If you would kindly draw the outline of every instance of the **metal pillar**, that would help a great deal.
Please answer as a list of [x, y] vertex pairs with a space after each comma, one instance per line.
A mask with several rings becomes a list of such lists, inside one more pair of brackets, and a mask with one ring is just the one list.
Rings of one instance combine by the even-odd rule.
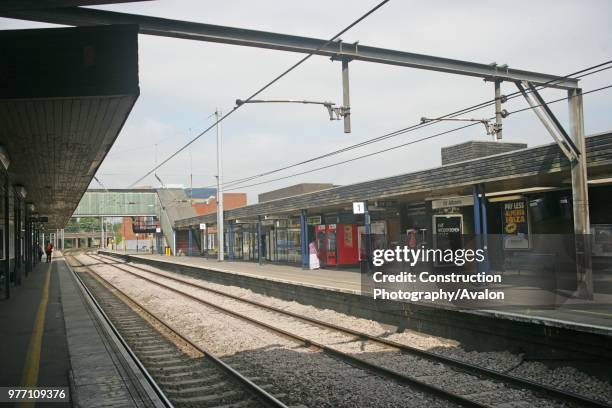
[[228, 240], [227, 244], [228, 252], [228, 257], [231, 261], [232, 260], [234, 259], [233, 250], [233, 241], [234, 243], [233, 236], [233, 224], [230, 222], [227, 223], [228, 235]]
[[101, 233], [101, 238], [99, 248], [102, 249], [104, 248], [105, 236], [104, 225], [104, 221], [103, 217], [100, 217]]
[[39, 263], [40, 263], [39, 255], [38, 253], [38, 249], [40, 246], [42, 250], [44, 253], [45, 246], [44, 241], [41, 236], [38, 225], [34, 224], [34, 231], [33, 242], [35, 243], [36, 247], [36, 248], [33, 253], [35, 262], [34, 263], [35, 265]]
[[590, 235], [589, 207], [585, 141], [582, 93], [581, 89], [568, 90], [570, 136], [580, 154], [577, 159], [571, 162], [571, 170], [573, 205], [574, 232], [575, 236], [576, 258], [578, 292], [580, 296], [589, 299], [593, 299], [593, 283]]
[[192, 256], [192, 231], [191, 226], [188, 231], [188, 256]]
[[29, 233], [28, 238], [29, 242], [30, 262], [30, 271], [33, 271], [33, 268], [36, 260], [36, 256], [38, 256], [38, 249], [37, 242], [35, 238], [35, 226], [33, 222], [29, 220]]
[[33, 271], [34, 265], [38, 262], [37, 257], [38, 257], [39, 245], [40, 244], [36, 237], [36, 228], [33, 222], [30, 220], [30, 233], [29, 237], [30, 243], [30, 251], [31, 267], [30, 271]]
[[32, 221], [31, 226], [31, 242], [32, 244], [30, 250], [31, 248], [32, 269], [31, 269], [33, 272], [34, 267], [38, 262], [38, 253], [40, 242], [38, 241], [37, 234], [37, 230], [35, 225]]
[[15, 195], [14, 204], [14, 241], [15, 263], [14, 267], [15, 281], [16, 285], [21, 285], [21, 247], [20, 243], [21, 235], [21, 226], [20, 222], [21, 210], [21, 202]]
[[302, 264], [302, 268], [307, 269], [309, 268], [309, 247], [308, 242], [307, 219], [307, 215], [306, 210], [302, 210], [300, 214], [300, 234], [301, 242]]
[[208, 226], [207, 224], [205, 231], [205, 235], [204, 239], [205, 243], [205, 256], [208, 257], [209, 251], [209, 239], [208, 230]]
[[32, 268], [32, 233], [31, 222], [29, 219], [28, 209], [26, 204], [25, 219], [25, 234], [24, 243], [25, 249], [24, 247], [25, 253], [25, 276], [27, 277]]
[[481, 226], [482, 240], [482, 248], [484, 251], [484, 260], [482, 263], [482, 268], [484, 272], [489, 272], [489, 267], [488, 244], [488, 226], [487, 221], [486, 200], [485, 189], [484, 184], [480, 184], [479, 188], [481, 196], [480, 197]]
[[[176, 232], [173, 228], [172, 232], [173, 236], [173, 240], [172, 255], [176, 256], [177, 255], [176, 248]], [[137, 238], [138, 240], [138, 236], [137, 234]]]
[[371, 272], [372, 264], [372, 259], [371, 236], [371, 220], [370, 218], [368, 202], [364, 200], [364, 215], [365, 237], [365, 242], [366, 258], [368, 265], [368, 272]]
[[[28, 240], [30, 244], [29, 247], [30, 267], [29, 272], [33, 271], [33, 268], [35, 264], [37, 254], [35, 254], [35, 251], [36, 241], [34, 237], [35, 231], [34, 225], [33, 225], [32, 221], [28, 221], [29, 225], [29, 231]], [[38, 250], [36, 247], [36, 252], [38, 252]]]
[[475, 250], [484, 249], [484, 261], [476, 263], [477, 271], [478, 273], [483, 272], [489, 272], [488, 241], [488, 231], [486, 205], [486, 201], [484, 184], [473, 185], [474, 211], [474, 226]]
[[258, 257], [258, 261], [260, 265], [263, 263], [262, 257], [263, 255], [263, 250], [261, 236], [262, 229], [261, 226], [261, 216], [258, 217], [257, 228], [257, 237]]
[[10, 255], [9, 251], [10, 249], [9, 212], [9, 189], [10, 187], [8, 175], [7, 174], [5, 178], [4, 195], [4, 209], [3, 213], [4, 219], [4, 261], [5, 291], [5, 298], [8, 299], [10, 298]]
[[342, 74], [343, 96], [343, 111], [344, 129], [344, 133], [351, 133], [350, 110], [350, 104], [349, 81], [349, 58], [342, 58]]
[[[475, 249], [478, 250], [482, 248], [481, 241], [481, 216], [480, 205], [479, 192], [478, 185], [473, 185], [473, 203], [474, 225], [474, 231]], [[476, 263], [477, 272], [480, 273], [481, 271], [481, 262]]]
[[222, 159], [222, 148], [221, 127], [219, 121], [221, 116], [221, 112], [218, 108], [215, 112], [217, 123], [216, 127], [217, 145], [217, 213], [218, 257], [218, 261], [224, 261], [224, 222], [223, 215], [224, 210], [223, 195]]
[[495, 136], [497, 140], [502, 140], [502, 116], [501, 83], [500, 79], [494, 82], [495, 96], [495, 117], [497, 132], [496, 130]]

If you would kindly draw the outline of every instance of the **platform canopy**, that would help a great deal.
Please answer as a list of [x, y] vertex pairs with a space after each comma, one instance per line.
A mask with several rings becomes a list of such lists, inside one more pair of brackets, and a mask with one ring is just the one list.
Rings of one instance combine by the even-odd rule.
[[137, 27], [128, 25], [99, 27], [63, 28], [0, 31], [0, 143], [7, 153], [10, 160], [8, 171], [11, 183], [24, 186], [27, 192], [26, 201], [34, 204], [39, 217], [48, 217], [47, 229], [62, 228], [69, 219], [119, 133], [139, 95]]

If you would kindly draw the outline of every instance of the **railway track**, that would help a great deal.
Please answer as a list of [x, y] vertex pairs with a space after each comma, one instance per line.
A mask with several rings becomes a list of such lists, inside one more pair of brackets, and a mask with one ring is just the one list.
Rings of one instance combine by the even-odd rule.
[[[490, 386], [491, 381], [505, 389], [518, 390], [530, 390], [537, 398], [544, 398], [550, 402], [556, 401], [574, 406], [601, 407], [610, 407], [610, 405], [576, 394], [518, 377], [496, 371], [377, 337], [351, 329], [297, 314], [275, 307], [227, 293], [190, 281], [136, 265], [123, 262], [119, 265], [117, 259], [99, 256], [91, 257], [96, 260], [133, 275], [141, 279], [170, 290], [226, 313], [284, 335], [304, 344], [317, 347], [334, 356], [378, 374], [393, 378], [397, 381], [410, 384], [464, 406], [488, 407], [508, 404], [508, 394], [517, 397], [516, 393], [500, 392], [499, 388]], [[381, 352], [397, 352], [408, 356], [431, 361], [449, 369], [435, 375], [420, 373], [410, 376], [391, 368], [380, 365], [334, 347], [334, 342], [346, 345], [348, 341], [352, 341], [363, 351], [365, 344]], [[283, 328], [283, 322], [300, 322], [301, 327], [298, 333]], [[206, 299], [179, 288], [176, 284], [206, 292]], [[531, 406], [534, 400], [527, 400], [523, 406]], [[494, 394], [498, 394], [502, 397], [497, 401]], [[515, 404], [521, 406], [521, 401], [514, 400]], [[320, 331], [327, 331], [328, 335], [322, 335]], [[463, 375], [464, 381], [457, 379]], [[319, 339], [328, 337], [329, 341]]]
[[[256, 373], [238, 371], [198, 345], [164, 320], [156, 316], [143, 305], [112, 284], [99, 278], [94, 271], [71, 256], [67, 256], [68, 262], [79, 278], [94, 296], [115, 327], [174, 407], [286, 407], [286, 406], [262, 387], [258, 386], [248, 379], [255, 377]], [[153, 326], [161, 327], [166, 334], [178, 339], [185, 347], [181, 349]], [[185, 348], [191, 349], [190, 353], [185, 352]]]

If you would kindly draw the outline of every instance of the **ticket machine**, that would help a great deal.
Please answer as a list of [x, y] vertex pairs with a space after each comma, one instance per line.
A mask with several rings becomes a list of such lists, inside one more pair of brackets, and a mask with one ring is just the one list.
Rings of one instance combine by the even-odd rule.
[[315, 230], [316, 234], [316, 244], [318, 257], [322, 265], [333, 266], [337, 265], [337, 224], [329, 224], [327, 225], [317, 225]]
[[326, 264], [332, 266], [337, 265], [337, 224], [328, 224], [326, 227], [327, 245]]
[[322, 266], [326, 264], [327, 250], [327, 242], [326, 225], [316, 225], [315, 232], [316, 241], [317, 255]]

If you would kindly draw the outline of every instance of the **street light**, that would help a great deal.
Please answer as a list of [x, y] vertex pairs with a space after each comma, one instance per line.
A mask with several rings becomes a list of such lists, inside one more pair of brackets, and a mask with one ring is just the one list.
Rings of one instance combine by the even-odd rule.
[[248, 100], [236, 99], [236, 105], [240, 106], [246, 103], [289, 103], [306, 104], [323, 105], [327, 109], [329, 116], [329, 120], [340, 120], [349, 114], [350, 108], [342, 106], [336, 106], [334, 103], [326, 101], [293, 100], [292, 99], [280, 100], [256, 100], [254, 99]]

